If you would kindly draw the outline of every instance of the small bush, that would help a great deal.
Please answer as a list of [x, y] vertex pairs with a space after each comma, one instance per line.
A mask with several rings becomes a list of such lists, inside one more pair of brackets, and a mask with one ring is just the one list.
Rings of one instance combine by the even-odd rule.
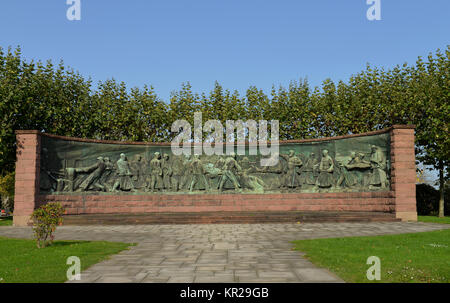
[[[416, 184], [416, 195], [417, 209], [418, 215], [437, 215], [439, 210], [439, 191], [432, 186], [427, 184]], [[447, 187], [444, 192], [444, 196], [445, 204], [444, 208], [445, 210], [445, 215], [450, 215], [450, 188]]]
[[53, 233], [58, 225], [62, 224], [62, 216], [64, 213], [64, 209], [60, 203], [49, 203], [42, 206], [34, 211], [31, 217], [33, 221], [33, 229], [38, 248], [45, 247], [52, 244], [54, 239]]
[[4, 175], [0, 175], [0, 198], [1, 200], [0, 205], [0, 209], [4, 209], [10, 212], [13, 212], [14, 208], [14, 196], [15, 176], [15, 172], [11, 172]]

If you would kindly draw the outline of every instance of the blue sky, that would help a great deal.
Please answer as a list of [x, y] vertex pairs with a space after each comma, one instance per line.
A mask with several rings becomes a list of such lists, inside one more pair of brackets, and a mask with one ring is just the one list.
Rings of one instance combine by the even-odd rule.
[[160, 97], [167, 101], [172, 90], [179, 89], [182, 82], [190, 81], [196, 92], [209, 92], [217, 79], [225, 88], [243, 93], [252, 84], [269, 93], [272, 86], [288, 85], [291, 80], [307, 77], [312, 85], [318, 85], [326, 78], [346, 80], [352, 74], [364, 69], [366, 63], [382, 67], [389, 67], [406, 62], [413, 63], [419, 55], [424, 56], [438, 48], [445, 49], [449, 43], [450, 25], [450, 0], [381, 0], [382, 21], [367, 21], [366, 12], [369, 7], [364, 0], [158, 0], [81, 0], [81, 21], [70, 21], [66, 19], [67, 0], [2, 0], [0, 4], [0, 47], [21, 45], [26, 59], [53, 59], [56, 63], [61, 59], [87, 77], [91, 77], [95, 82], [113, 77], [132, 86], [153, 85]]

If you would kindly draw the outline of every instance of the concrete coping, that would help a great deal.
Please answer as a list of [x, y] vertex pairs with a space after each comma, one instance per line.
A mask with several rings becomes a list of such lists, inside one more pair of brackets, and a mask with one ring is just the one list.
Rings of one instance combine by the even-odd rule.
[[[43, 132], [36, 130], [15, 130], [16, 135], [29, 134], [33, 134], [62, 140], [92, 143], [131, 145], [138, 145], [161, 146], [169, 146], [173, 143], [167, 142], [140, 142], [120, 141], [108, 140], [90, 139], [73, 137], [56, 135]], [[276, 142], [267, 142], [273, 144], [279, 144], [302, 143], [317, 142], [338, 140], [342, 139], [375, 135], [380, 134], [387, 133], [394, 129], [414, 129], [416, 125], [393, 125], [393, 126], [379, 130], [356, 134], [351, 134], [339, 136], [310, 139], [290, 140], [284, 140]], [[246, 142], [234, 142], [235, 145], [250, 144], [247, 140]], [[204, 143], [198, 143], [192, 142], [191, 146], [200, 145]], [[214, 146], [215, 142], [210, 145]], [[219, 144], [226, 144], [224, 143], [216, 143]]]

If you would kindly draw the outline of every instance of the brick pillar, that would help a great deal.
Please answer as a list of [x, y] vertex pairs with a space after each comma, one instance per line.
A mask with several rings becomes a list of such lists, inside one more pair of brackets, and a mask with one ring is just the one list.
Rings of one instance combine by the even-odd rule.
[[395, 196], [395, 211], [396, 217], [402, 219], [402, 221], [417, 221], [416, 196], [416, 178], [415, 155], [415, 147], [414, 126], [408, 125], [394, 125], [391, 130], [391, 178], [392, 186]]
[[20, 131], [16, 131], [17, 147], [17, 153], [15, 179], [15, 197], [13, 219], [14, 226], [26, 226], [30, 220], [30, 216], [35, 208], [36, 204], [37, 195], [39, 192], [40, 158], [40, 136], [38, 131], [32, 131], [22, 130]]

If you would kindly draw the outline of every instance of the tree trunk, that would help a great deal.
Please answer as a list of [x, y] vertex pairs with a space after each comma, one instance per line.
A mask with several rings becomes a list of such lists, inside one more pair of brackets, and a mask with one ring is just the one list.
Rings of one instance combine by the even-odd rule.
[[2, 208], [9, 211], [9, 197], [7, 196], [2, 196]]
[[440, 160], [439, 163], [439, 191], [440, 195], [439, 204], [439, 217], [444, 217], [444, 189], [445, 185], [444, 178], [444, 167], [443, 160]]

